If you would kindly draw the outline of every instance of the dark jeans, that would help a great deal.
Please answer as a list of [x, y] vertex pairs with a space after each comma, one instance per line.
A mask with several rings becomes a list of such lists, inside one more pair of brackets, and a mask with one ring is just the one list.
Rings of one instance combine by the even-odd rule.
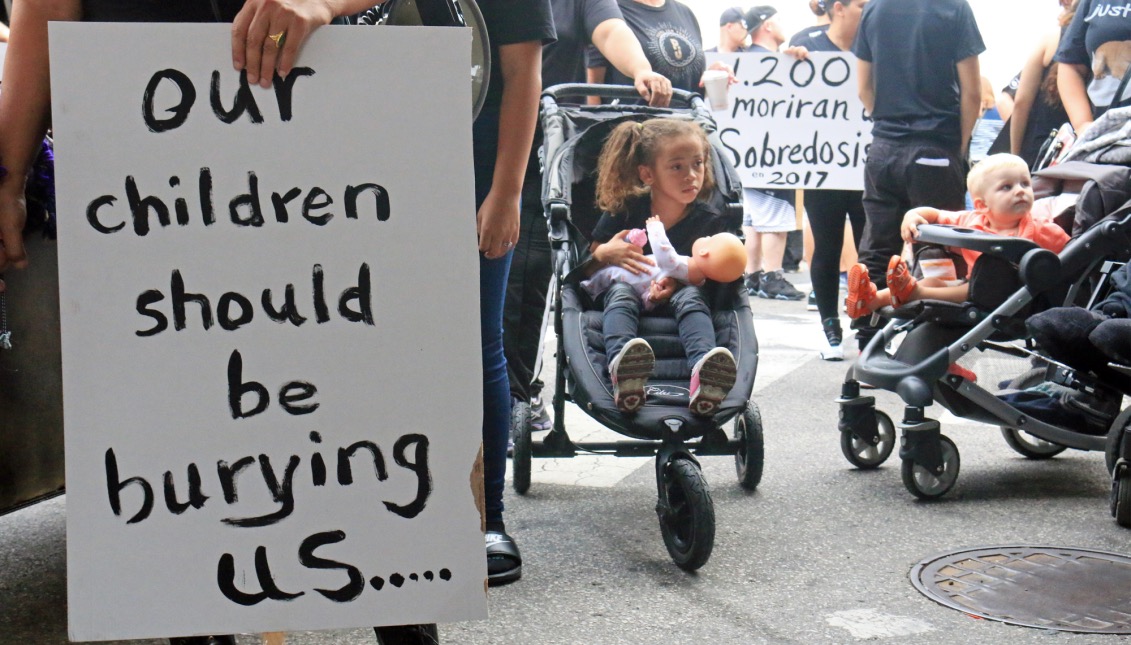
[[[689, 366], [693, 368], [698, 361], [717, 345], [709, 308], [699, 287], [688, 285], [681, 288], [666, 305], [659, 307], [653, 312], [662, 315], [672, 315], [676, 318], [679, 336], [684, 347]], [[611, 362], [631, 339], [638, 337], [639, 321], [643, 304], [634, 288], [626, 283], [615, 283], [600, 297], [603, 304], [603, 331], [607, 359]]]
[[[500, 258], [489, 260], [480, 255], [479, 279], [483, 390], [483, 418], [482, 429], [484, 456], [484, 478], [486, 523], [501, 523], [503, 515], [503, 495], [505, 484], [506, 456], [510, 427], [511, 403], [503, 345], [502, 314], [506, 282], [513, 251]], [[473, 135], [476, 199], [476, 210], [482, 205], [490, 190], [493, 179], [499, 126], [498, 115], [484, 112], [474, 122]]]
[[811, 279], [821, 320], [837, 318], [839, 314], [838, 302], [840, 257], [844, 239], [844, 225], [846, 214], [851, 225], [855, 246], [859, 247], [865, 224], [865, 215], [861, 191], [833, 190], [809, 190], [804, 195], [805, 206], [814, 242], [814, 246], [810, 269]]
[[552, 274], [552, 263], [547, 224], [540, 200], [540, 179], [536, 174], [532, 176], [528, 173], [524, 186], [520, 215], [520, 237], [514, 250], [506, 288], [506, 298], [503, 315], [504, 345], [511, 395], [517, 399], [528, 402], [542, 388], [530, 386], [537, 375], [533, 373], [539, 350], [538, 342], [540, 337], [549, 282]]

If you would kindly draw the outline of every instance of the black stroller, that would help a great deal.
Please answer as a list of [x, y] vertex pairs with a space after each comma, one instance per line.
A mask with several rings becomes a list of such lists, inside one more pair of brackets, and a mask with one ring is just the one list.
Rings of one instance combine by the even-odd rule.
[[[1118, 412], [1125, 389], [1044, 355], [1027, 335], [1025, 319], [1040, 309], [1060, 305], [1085, 305], [1098, 296], [1103, 273], [1131, 254], [1131, 188], [1125, 180], [1111, 182], [1102, 190], [1095, 179], [1086, 181], [1072, 217], [1064, 224], [1074, 237], [1059, 255], [1040, 248], [1032, 241], [937, 225], [919, 227], [920, 243], [972, 249], [983, 253], [970, 274], [970, 301], [962, 304], [919, 300], [896, 310], [887, 307], [879, 313], [889, 321], [861, 353], [842, 386], [839, 426], [842, 452], [848, 461], [860, 469], [876, 469], [890, 456], [895, 445], [895, 423], [875, 406], [875, 396], [861, 396], [861, 382], [898, 394], [906, 405], [899, 426], [902, 483], [918, 499], [935, 499], [947, 493], [958, 479], [960, 460], [955, 443], [940, 432], [939, 421], [925, 417], [925, 409], [936, 401], [956, 416], [999, 426], [1009, 446], [1029, 459], [1048, 459], [1067, 449], [1114, 452], [1107, 437], [1120, 434], [1131, 418], [1131, 409]], [[1071, 422], [1053, 423], [1010, 405], [1008, 393], [1027, 390], [1051, 382], [1061, 392], [1070, 391], [1094, 403]], [[947, 372], [950, 365], [976, 351], [1012, 358], [1014, 370], [1004, 382], [993, 380], [1002, 391], [996, 394], [962, 376]], [[1101, 177], [1128, 169], [1076, 162], [1044, 171], [1053, 176]], [[902, 335], [902, 341], [893, 352], [888, 348]]]
[[[732, 220], [735, 232], [741, 226], [741, 186], [732, 168], [722, 159], [714, 135], [715, 125], [700, 96], [676, 89], [671, 110], [632, 105], [559, 105], [562, 98], [597, 94], [605, 99], [631, 100], [639, 97], [632, 87], [592, 85], [558, 85], [543, 92], [541, 120], [544, 133], [542, 202], [548, 219], [554, 269], [545, 319], [552, 316], [557, 342], [553, 429], [540, 441], [533, 441], [527, 403], [516, 404], [512, 418], [514, 489], [522, 495], [530, 486], [532, 457], [574, 457], [580, 452], [629, 456], [656, 456], [657, 512], [665, 545], [676, 564], [689, 572], [706, 564], [713, 547], [715, 528], [713, 504], [697, 456], [734, 455], [740, 485], [752, 491], [761, 479], [763, 464], [763, 433], [759, 410], [750, 399], [757, 367], [758, 350], [748, 298], [741, 281], [708, 286], [707, 297], [712, 310], [717, 342], [732, 351], [738, 366], [737, 381], [713, 418], [694, 417], [688, 409], [690, 373], [673, 318], [642, 316], [639, 334], [650, 342], [656, 354], [656, 371], [674, 378], [654, 378], [649, 382], [646, 405], [632, 416], [620, 412], [614, 403], [601, 331], [602, 312], [587, 310], [587, 294], [568, 277], [588, 249], [591, 232], [601, 214], [595, 206], [596, 161], [607, 135], [622, 121], [663, 117], [692, 120], [704, 128], [713, 142], [712, 161], [717, 187], [710, 207]], [[582, 443], [571, 440], [564, 424], [566, 401], [574, 401], [588, 416], [632, 440]], [[734, 419], [732, 439], [720, 426]]]

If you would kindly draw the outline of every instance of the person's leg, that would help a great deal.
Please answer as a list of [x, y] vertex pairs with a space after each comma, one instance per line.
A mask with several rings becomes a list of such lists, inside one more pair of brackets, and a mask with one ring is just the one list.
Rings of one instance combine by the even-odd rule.
[[715, 331], [709, 308], [700, 288], [693, 285], [687, 285], [678, 290], [673, 296], [670, 302], [677, 324], [678, 333], [686, 355], [689, 367], [693, 368], [709, 351], [717, 346]]
[[745, 215], [743, 229], [745, 237], [744, 245], [747, 257], [746, 275], [744, 281], [744, 285], [751, 296], [757, 295], [761, 277], [761, 239], [753, 227], [749, 225], [749, 215]]
[[802, 230], [794, 229], [786, 233], [786, 238], [785, 247], [783, 251], [782, 268], [788, 272], [797, 272], [804, 257], [804, 234]]
[[781, 271], [783, 268], [783, 260], [787, 243], [787, 232], [781, 231], [776, 232], [765, 232], [761, 233], [762, 272], [766, 273], [774, 271]]
[[757, 296], [764, 298], [782, 300], [800, 300], [805, 298], [805, 294], [798, 290], [784, 276], [782, 263], [787, 241], [787, 231], [763, 231], [760, 236], [762, 241], [762, 274]]
[[701, 291], [697, 286], [689, 285], [680, 289], [672, 298], [670, 305], [676, 317], [678, 332], [691, 368], [689, 408], [692, 413], [699, 416], [709, 416], [715, 413], [734, 385], [738, 373], [734, 357], [728, 349], [716, 345], [715, 331], [709, 308]]
[[645, 404], [647, 381], [653, 371], [655, 359], [651, 348], [646, 341], [638, 337], [639, 319], [642, 303], [635, 290], [628, 284], [619, 282], [614, 284], [603, 295], [603, 332], [610, 379], [613, 389], [614, 402], [620, 411], [632, 414]]
[[808, 191], [806, 197], [806, 209], [813, 239], [813, 253], [810, 264], [810, 275], [816, 298], [819, 315], [822, 320], [839, 317], [839, 263], [844, 236], [846, 207], [848, 200], [845, 195], [860, 195], [854, 191]]
[[[879, 286], [885, 286], [885, 276], [887, 265], [892, 255], [899, 254], [903, 242], [900, 236], [900, 227], [904, 214], [911, 208], [902, 185], [902, 173], [897, 169], [902, 165], [904, 152], [897, 143], [880, 139], [873, 141], [865, 167], [863, 206], [866, 216], [859, 246], [858, 261], [866, 267], [870, 281]], [[869, 316], [854, 317], [852, 327], [856, 332], [857, 344], [862, 350], [879, 329], [872, 326]], [[849, 282], [851, 287], [852, 280], [850, 268]]]
[[552, 266], [546, 221], [542, 211], [537, 189], [524, 186], [520, 215], [520, 235], [514, 251], [508, 278], [504, 311], [504, 347], [511, 393], [518, 400], [530, 402], [534, 394], [531, 388], [539, 348], [538, 344]]
[[600, 297], [603, 311], [602, 328], [605, 344], [605, 352], [608, 360], [613, 360], [630, 340], [638, 337], [639, 319], [642, 306], [641, 299], [630, 285], [622, 282], [616, 282]]
[[501, 258], [489, 260], [480, 256], [480, 296], [483, 391], [483, 426], [486, 514], [488, 528], [503, 526], [503, 497], [507, 443], [510, 427], [511, 398], [503, 346], [502, 313], [506, 281], [511, 257], [509, 253]]

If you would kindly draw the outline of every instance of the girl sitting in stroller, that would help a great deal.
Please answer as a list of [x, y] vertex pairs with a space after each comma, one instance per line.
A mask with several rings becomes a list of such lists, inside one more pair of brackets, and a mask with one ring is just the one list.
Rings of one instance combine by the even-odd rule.
[[[1053, 221], [1035, 219], [1031, 214], [1034, 198], [1028, 166], [1020, 157], [1008, 154], [996, 154], [986, 158], [975, 166], [968, 175], [967, 185], [975, 206], [973, 211], [951, 212], [925, 207], [912, 209], [905, 215], [900, 233], [907, 244], [915, 241], [919, 225], [927, 223], [959, 226], [1000, 235], [1026, 238], [1058, 254], [1069, 241], [1069, 235]], [[909, 302], [924, 299], [961, 303], [966, 301], [969, 293], [969, 282], [956, 280], [953, 266], [918, 280], [912, 275], [902, 256], [892, 256], [886, 273], [887, 289], [878, 290], [870, 280], [865, 266], [859, 263], [849, 269], [846, 313], [853, 319], [869, 314], [885, 306], [899, 307]], [[967, 267], [972, 268], [980, 253], [969, 249], [961, 249]]]
[[[592, 233], [591, 258], [585, 272], [591, 276], [603, 267], [619, 267], [634, 275], [650, 274], [656, 262], [645, 255], [651, 252], [650, 244], [635, 244], [625, 238], [632, 229], [642, 229], [653, 215], [662, 224], [672, 248], [679, 255], [692, 256], [694, 241], [726, 231], [725, 220], [702, 204], [714, 187], [707, 137], [696, 123], [668, 119], [653, 119], [642, 122], [625, 122], [615, 128], [604, 145], [598, 160], [597, 204], [604, 211]], [[691, 371], [690, 410], [698, 416], [711, 416], [732, 388], [736, 378], [736, 361], [728, 349], [716, 346], [715, 331], [708, 305], [698, 285], [666, 280], [652, 282], [647, 295], [657, 312], [674, 314]], [[656, 361], [648, 341], [638, 337], [639, 320], [645, 300], [629, 282], [614, 282], [596, 299], [603, 312], [603, 333], [615, 403], [620, 411], [631, 414], [645, 405], [645, 387]]]

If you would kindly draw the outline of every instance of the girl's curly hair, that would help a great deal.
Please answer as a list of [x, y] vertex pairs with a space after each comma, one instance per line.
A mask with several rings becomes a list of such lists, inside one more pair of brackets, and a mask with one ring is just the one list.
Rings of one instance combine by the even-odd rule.
[[663, 142], [680, 137], [690, 137], [700, 141], [707, 161], [705, 165], [703, 185], [697, 198], [704, 199], [715, 186], [712, 166], [709, 159], [710, 145], [703, 130], [694, 122], [663, 118], [656, 118], [641, 122], [626, 121], [617, 126], [607, 138], [598, 160], [598, 178], [596, 192], [598, 207], [604, 211], [614, 213], [623, 212], [629, 198], [645, 196], [650, 190], [639, 178], [639, 167], [653, 165]]

